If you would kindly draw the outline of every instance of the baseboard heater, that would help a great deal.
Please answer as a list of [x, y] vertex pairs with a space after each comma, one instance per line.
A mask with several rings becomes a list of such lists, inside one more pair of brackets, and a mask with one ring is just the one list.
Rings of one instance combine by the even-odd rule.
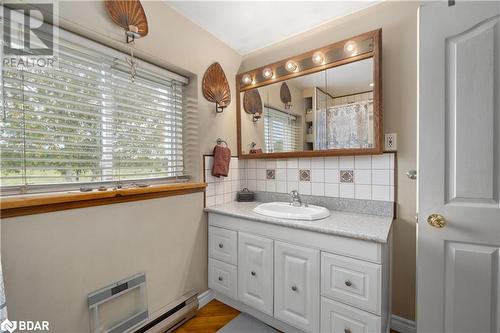
[[151, 318], [139, 328], [134, 331], [134, 333], [160, 333], [172, 332], [188, 320], [196, 315], [198, 308], [198, 302], [197, 293], [191, 292], [186, 294], [177, 300], [171, 303], [158, 312], [159, 314], [153, 318]]

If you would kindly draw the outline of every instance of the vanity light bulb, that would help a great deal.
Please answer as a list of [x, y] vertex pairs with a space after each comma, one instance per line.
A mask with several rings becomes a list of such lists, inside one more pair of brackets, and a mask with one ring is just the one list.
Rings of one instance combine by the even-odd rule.
[[246, 74], [242, 76], [242, 82], [245, 84], [250, 84], [252, 81], [252, 79], [250, 75], [248, 74]]
[[267, 67], [263, 69], [262, 76], [266, 79], [272, 78], [273, 76], [273, 72], [271, 68]]
[[285, 66], [286, 70], [290, 72], [294, 72], [298, 69], [298, 65], [295, 61], [291, 60], [290, 60], [286, 62]]
[[344, 50], [348, 53], [353, 54], [357, 51], [357, 46], [356, 42], [352, 41], [347, 41], [344, 46]]
[[370, 87], [373, 87], [374, 85], [373, 81], [372, 83], [369, 84]]
[[312, 60], [314, 64], [319, 65], [323, 64], [325, 60], [325, 57], [323, 53], [324, 52], [318, 51], [314, 53], [312, 57]]

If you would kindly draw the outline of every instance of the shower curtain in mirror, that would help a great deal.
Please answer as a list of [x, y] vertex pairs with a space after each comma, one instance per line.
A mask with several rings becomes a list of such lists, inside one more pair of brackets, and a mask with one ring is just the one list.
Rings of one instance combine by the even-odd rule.
[[367, 101], [329, 107], [326, 111], [321, 112], [318, 116], [318, 135], [317, 140], [319, 149], [363, 148], [368, 148], [372, 147], [370, 135], [371, 131], [371, 123], [370, 119], [371, 115], [372, 103]]

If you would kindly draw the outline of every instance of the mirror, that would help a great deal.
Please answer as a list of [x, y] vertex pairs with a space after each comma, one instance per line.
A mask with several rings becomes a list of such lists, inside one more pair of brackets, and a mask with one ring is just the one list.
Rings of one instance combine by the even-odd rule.
[[[257, 87], [244, 87], [239, 93], [239, 156], [251, 158], [364, 154], [382, 153], [381, 138], [380, 78], [377, 76], [380, 71], [378, 48], [373, 47], [375, 43], [372, 35], [371, 43], [365, 42], [366, 38], [361, 40], [366, 49], [364, 54], [357, 54], [350, 58], [340, 60], [318, 71], [308, 70], [303, 73], [299, 71], [287, 78], [279, 79], [274, 78], [269, 84], [249, 84]], [[263, 76], [270, 70], [272, 75], [273, 64], [264, 68]], [[353, 43], [354, 37], [344, 44]]]

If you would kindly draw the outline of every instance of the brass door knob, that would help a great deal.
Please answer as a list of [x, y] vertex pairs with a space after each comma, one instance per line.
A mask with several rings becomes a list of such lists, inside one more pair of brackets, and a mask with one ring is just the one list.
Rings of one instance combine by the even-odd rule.
[[432, 214], [428, 216], [427, 221], [431, 226], [438, 228], [442, 228], [444, 227], [446, 223], [445, 219], [442, 215], [438, 214]]

